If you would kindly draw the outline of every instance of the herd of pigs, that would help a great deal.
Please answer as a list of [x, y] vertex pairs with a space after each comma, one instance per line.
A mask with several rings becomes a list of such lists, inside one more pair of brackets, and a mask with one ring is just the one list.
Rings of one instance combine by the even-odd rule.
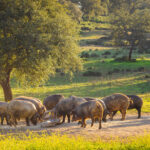
[[[6, 119], [7, 125], [14, 126], [16, 126], [18, 121], [21, 119], [25, 119], [26, 121], [26, 125], [29, 126], [30, 122], [34, 125], [35, 125], [39, 122], [43, 121], [47, 118], [52, 120], [55, 119], [62, 118], [61, 124], [65, 122], [66, 115], [68, 119], [68, 123], [70, 123], [70, 117], [72, 121], [77, 121], [82, 125], [80, 126], [86, 128], [86, 124], [85, 120], [89, 118], [91, 119], [91, 126], [93, 126], [94, 122], [98, 121], [99, 123], [99, 129], [101, 129], [101, 125], [102, 119], [105, 123], [106, 121], [107, 115], [109, 115], [111, 120], [113, 120], [114, 115], [119, 111], [121, 112], [122, 116], [121, 120], [125, 119], [127, 109], [136, 109], [138, 112], [138, 118], [142, 117], [141, 116], [141, 110], [143, 103], [142, 99], [138, 96], [134, 95], [125, 95], [120, 93], [116, 93], [109, 96], [99, 99], [87, 97], [82, 98], [74, 96], [69, 96], [71, 97], [66, 98], [62, 95], [51, 95], [45, 98], [43, 102], [43, 105], [42, 103], [39, 99], [31, 97], [21, 96], [14, 99], [7, 103], [8, 102], [0, 102], [0, 109], [1, 125], [3, 125], [3, 122], [6, 117]], [[48, 116], [50, 117], [45, 117]]]

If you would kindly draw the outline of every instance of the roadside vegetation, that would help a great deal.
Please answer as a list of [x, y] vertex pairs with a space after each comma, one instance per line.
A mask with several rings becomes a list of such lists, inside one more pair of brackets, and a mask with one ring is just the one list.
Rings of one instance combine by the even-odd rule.
[[34, 133], [29, 133], [29, 135], [18, 138], [12, 137], [2, 138], [1, 136], [0, 145], [1, 145], [0, 150], [47, 150], [54, 150], [59, 149], [64, 150], [68, 149], [69, 150], [76, 150], [93, 149], [97, 150], [101, 149], [108, 150], [116, 150], [120, 149], [121, 150], [132, 149], [136, 150], [141, 149], [141, 150], [150, 149], [150, 136], [148, 133], [143, 136], [135, 137], [130, 137], [126, 139], [119, 139], [117, 136], [116, 139], [110, 139], [105, 141], [100, 139], [94, 140], [88, 140], [84, 138], [80, 137], [73, 137], [71, 138], [66, 136], [54, 135], [49, 136], [45, 134], [39, 135], [38, 135]]

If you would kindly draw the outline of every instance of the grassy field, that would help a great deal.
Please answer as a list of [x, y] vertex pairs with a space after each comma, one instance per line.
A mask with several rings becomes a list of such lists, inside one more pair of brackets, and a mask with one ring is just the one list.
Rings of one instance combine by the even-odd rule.
[[2, 138], [0, 141], [0, 150], [61, 150], [87, 150], [119, 150], [133, 150], [131, 149], [138, 150], [138, 149], [143, 150], [150, 149], [150, 136], [148, 133], [143, 136], [135, 137], [128, 137], [130, 138], [120, 140], [120, 139], [116, 137], [116, 139], [105, 141], [98, 139], [95, 141], [90, 141], [85, 139], [81, 137], [73, 137], [71, 138], [66, 136], [54, 135], [49, 136], [45, 134], [41, 135], [38, 135], [30, 132], [28, 136], [26, 136], [18, 138], [17, 137], [11, 138], [13, 137]]
[[[86, 45], [81, 47], [81, 53], [87, 53], [91, 57], [83, 58], [83, 62], [84, 68], [82, 72], [76, 73], [72, 79], [67, 75], [61, 75], [57, 74], [55, 77], [51, 77], [45, 84], [38, 87], [30, 88], [32, 87], [21, 87], [13, 79], [11, 83], [14, 97], [21, 95], [31, 96], [36, 97], [42, 100], [48, 95], [60, 93], [67, 97], [67, 96], [74, 95], [84, 97], [98, 97], [100, 98], [109, 95], [113, 93], [136, 94], [141, 96], [144, 101], [143, 112], [150, 112], [150, 53], [145, 53], [141, 54], [134, 50], [133, 57], [137, 59], [136, 62], [127, 62], [121, 61], [123, 62], [114, 61], [114, 59], [123, 56], [127, 56], [129, 50], [123, 49], [119, 49], [119, 48], [94, 45]], [[96, 40], [100, 37], [106, 36], [110, 32], [105, 30], [99, 31], [95, 31], [83, 32], [81, 35], [81, 40], [85, 40], [84, 42], [91, 40]], [[98, 76], [84, 76], [84, 73], [90, 72], [88, 71], [97, 72], [101, 74]], [[0, 100], [3, 100], [3, 93], [1, 88], [0, 91]]]
[[[71, 95], [74, 95], [82, 97], [90, 97], [101, 98], [110, 94], [115, 93], [134, 94], [138, 95], [142, 97], [144, 102], [142, 112], [149, 113], [150, 111], [150, 53], [139, 53], [135, 50], [133, 54], [133, 58], [137, 60], [134, 62], [127, 62], [123, 61], [119, 62], [113, 59], [128, 55], [128, 50], [124, 49], [120, 49], [115, 47], [109, 46], [105, 46], [107, 45], [106, 41], [100, 40], [109, 35], [109, 25], [106, 23], [97, 26], [97, 24], [92, 24], [88, 22], [84, 22], [83, 26], [87, 26], [93, 31], [88, 31], [82, 32], [81, 37], [80, 35], [81, 54], [86, 53], [90, 57], [84, 57], [83, 60], [84, 69], [80, 72], [75, 74], [72, 79], [67, 75], [62, 75], [58, 74], [54, 77], [51, 77], [45, 84], [38, 87], [23, 87], [17, 84], [15, 80], [11, 80], [11, 84], [14, 97], [22, 95], [36, 97], [42, 100], [47, 96], [53, 94], [62, 94], [67, 97]], [[89, 141], [81, 137], [71, 137], [56, 135], [50, 135], [45, 134], [39, 135], [30, 132], [28, 136], [25, 135], [18, 138], [10, 136], [4, 137], [0, 134], [0, 150], [44, 150], [58, 149], [79, 150], [91, 149], [100, 150], [122, 150], [129, 149], [127, 150], [138, 149], [150, 149], [150, 137], [149, 133], [146, 133], [145, 136], [137, 137], [132, 137], [125, 139], [120, 140], [117, 136], [116, 139], [105, 141], [98, 139], [95, 141]], [[89, 73], [89, 71], [95, 72], [100, 74], [98, 76], [84, 75], [85, 73]], [[2, 89], [0, 89], [0, 100], [4, 101]], [[108, 30], [95, 30], [95, 28], [104, 28]], [[128, 112], [129, 113], [135, 112], [137, 110], [133, 110]], [[97, 45], [98, 42], [102, 43], [101, 45]]]

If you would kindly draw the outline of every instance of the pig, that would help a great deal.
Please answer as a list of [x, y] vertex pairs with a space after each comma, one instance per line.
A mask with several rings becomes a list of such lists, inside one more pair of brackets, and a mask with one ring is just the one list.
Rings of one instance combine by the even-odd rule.
[[[143, 104], [143, 100], [138, 96], [136, 95], [127, 95], [130, 99], [131, 101], [129, 106], [128, 109], [136, 109], [138, 112], [138, 118], [141, 118], [141, 109]], [[113, 116], [118, 112], [116, 111], [114, 111], [113, 114]]]
[[45, 109], [49, 110], [53, 109], [60, 100], [64, 99], [64, 96], [62, 95], [57, 95], [59, 94], [55, 95], [51, 95], [45, 98], [43, 102], [43, 105], [47, 108]]
[[34, 97], [21, 96], [19, 96], [14, 99], [17, 99], [23, 100], [30, 99], [28, 100], [33, 99], [41, 103], [42, 102], [38, 99]]
[[[111, 114], [115, 111], [120, 111], [122, 113], [122, 117], [121, 120], [125, 120], [126, 112], [126, 111], [128, 108], [129, 104], [131, 100], [125, 95], [120, 93], [117, 93], [113, 94], [110, 96], [105, 97], [102, 99], [104, 102], [109, 112], [111, 120], [113, 120], [113, 115]], [[106, 115], [105, 118], [106, 120]]]
[[86, 102], [86, 101], [85, 99], [74, 96], [69, 96], [71, 97], [62, 100], [58, 103], [56, 105], [51, 111], [51, 116], [52, 120], [54, 118], [58, 118], [56, 117], [60, 118], [62, 115], [63, 117], [62, 123], [66, 122], [65, 121], [66, 114], [68, 118], [68, 123], [70, 123], [70, 115], [73, 109], [75, 108], [82, 103]]
[[99, 129], [101, 129], [102, 128], [101, 123], [101, 121], [103, 117], [103, 110], [104, 112], [102, 104], [100, 102], [93, 100], [91, 101], [90, 101], [83, 103], [78, 106], [72, 111], [73, 117], [72, 116], [72, 121], [82, 120], [82, 125], [80, 126], [85, 128], [86, 126], [85, 119], [90, 118], [91, 118], [92, 122], [91, 123], [91, 128], [93, 125], [96, 117], [97, 119], [98, 117], [99, 123]]
[[[109, 113], [109, 112], [106, 107], [105, 103], [103, 101], [96, 98], [85, 97], [84, 99], [88, 101], [96, 100], [102, 104], [104, 112], [103, 113], [103, 119], [102, 119], [105, 123], [106, 121], [106, 117]], [[97, 119], [96, 120], [97, 122]]]
[[12, 100], [26, 101], [30, 102], [34, 104], [39, 114], [39, 119], [42, 120], [45, 114], [46, 110], [45, 106], [41, 103], [41, 101], [36, 98], [23, 96], [20, 96]]
[[21, 100], [13, 100], [12, 102], [11, 100], [7, 107], [7, 111], [10, 116], [10, 125], [12, 125], [16, 126], [16, 124], [15, 120], [18, 119], [20, 120], [22, 118], [26, 120], [26, 125], [29, 126], [30, 126], [30, 120], [35, 126], [37, 123], [37, 119], [39, 116], [39, 115], [36, 108], [34, 104], [30, 102]]
[[7, 125], [9, 125], [9, 119], [10, 117], [8, 113], [7, 112], [7, 107], [8, 103], [6, 102], [0, 102], [0, 113], [1, 121], [1, 125], [3, 125], [4, 118], [6, 118]]

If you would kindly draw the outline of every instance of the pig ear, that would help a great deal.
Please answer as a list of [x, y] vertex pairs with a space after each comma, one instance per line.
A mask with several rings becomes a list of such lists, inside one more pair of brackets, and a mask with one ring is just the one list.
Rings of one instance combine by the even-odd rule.
[[131, 98], [129, 102], [130, 104], [131, 106], [133, 104], [133, 100]]

